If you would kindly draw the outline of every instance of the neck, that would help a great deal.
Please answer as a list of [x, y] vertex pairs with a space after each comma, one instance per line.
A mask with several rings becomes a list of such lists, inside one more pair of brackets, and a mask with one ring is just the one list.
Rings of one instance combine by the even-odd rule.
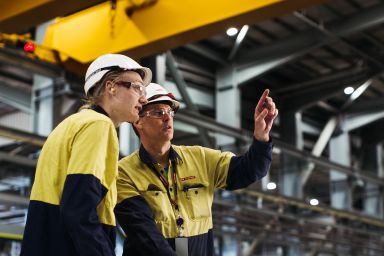
[[171, 145], [171, 143], [170, 142], [164, 143], [154, 143], [153, 141], [150, 143], [146, 143], [146, 142], [142, 140], [142, 143], [145, 149], [149, 154], [154, 161], [162, 165], [163, 167], [167, 167], [169, 163], [169, 153]]
[[116, 128], [120, 126], [121, 122], [121, 121], [117, 119], [117, 117], [113, 114], [115, 114], [112, 110], [109, 105], [102, 102], [98, 104], [100, 105], [99, 106], [103, 108], [108, 115], [112, 121], [114, 125]]

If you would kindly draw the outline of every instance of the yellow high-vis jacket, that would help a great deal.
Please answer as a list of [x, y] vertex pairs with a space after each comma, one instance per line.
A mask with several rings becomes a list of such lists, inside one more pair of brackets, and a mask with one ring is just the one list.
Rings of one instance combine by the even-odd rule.
[[42, 149], [38, 162], [31, 194], [26, 226], [22, 245], [21, 256], [41, 256], [114, 255], [116, 222], [113, 210], [116, 203], [116, 189], [117, 167], [119, 149], [116, 131], [113, 123], [101, 106], [94, 109], [86, 109], [70, 116], [60, 123], [52, 132], [47, 139]]
[[143, 146], [139, 150], [119, 161], [119, 176], [117, 181], [118, 201], [115, 211], [117, 219], [127, 235], [124, 246], [124, 255], [175, 255], [175, 237], [187, 237], [189, 254], [198, 256], [213, 255], [212, 212], [211, 210], [215, 188], [230, 190], [244, 188], [265, 176], [271, 164], [272, 142], [264, 143], [254, 140], [248, 151], [244, 155], [236, 156], [229, 152], [223, 152], [199, 146], [171, 146], [169, 154], [169, 164], [167, 169], [163, 169], [161, 165], [153, 161]]

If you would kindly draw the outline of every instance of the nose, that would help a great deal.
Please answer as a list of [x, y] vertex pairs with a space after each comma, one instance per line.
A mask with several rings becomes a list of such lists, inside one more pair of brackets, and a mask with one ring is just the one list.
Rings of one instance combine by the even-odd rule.
[[143, 105], [147, 104], [148, 102], [145, 96], [144, 95], [139, 98], [139, 102]]
[[168, 121], [171, 117], [170, 113], [166, 112], [165, 113], [163, 116], [163, 121]]

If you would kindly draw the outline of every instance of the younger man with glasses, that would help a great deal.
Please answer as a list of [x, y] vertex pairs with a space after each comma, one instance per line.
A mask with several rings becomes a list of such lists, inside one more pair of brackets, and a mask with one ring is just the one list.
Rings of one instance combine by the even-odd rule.
[[145, 96], [145, 87], [150, 83], [152, 75], [150, 69], [141, 66], [131, 58], [120, 54], [106, 54], [99, 57], [90, 64], [85, 76], [84, 88], [86, 103], [79, 112], [71, 115], [58, 124], [48, 137], [40, 153], [33, 184], [20, 256], [111, 256], [115, 255], [116, 219], [113, 211], [116, 203], [116, 179], [118, 175], [118, 162], [119, 150], [116, 129], [123, 122], [136, 122], [143, 105], [147, 103]]
[[124, 255], [158, 255], [183, 255], [198, 256], [213, 255], [212, 213], [211, 209], [215, 187], [230, 190], [244, 188], [265, 176], [270, 167], [272, 146], [269, 136], [270, 130], [278, 112], [272, 99], [268, 95], [268, 89], [264, 92], [256, 107], [254, 115], [255, 126], [253, 143], [244, 155], [236, 156], [229, 152], [223, 152], [198, 146], [177, 146], [170, 144], [173, 137], [173, 118], [179, 106], [179, 102], [160, 85], [152, 83], [146, 88], [148, 104], [144, 106], [140, 114], [140, 119], [134, 123], [134, 128], [141, 140], [141, 145], [140, 149], [119, 162], [119, 176], [117, 181], [118, 197], [118, 203], [115, 209], [117, 219], [127, 235], [124, 245]]

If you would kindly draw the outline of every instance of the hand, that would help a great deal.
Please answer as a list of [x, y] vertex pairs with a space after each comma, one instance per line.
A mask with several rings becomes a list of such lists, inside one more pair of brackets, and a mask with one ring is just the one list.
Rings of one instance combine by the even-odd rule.
[[271, 97], [269, 97], [269, 89], [266, 89], [260, 99], [255, 109], [254, 116], [255, 127], [254, 130], [254, 136], [256, 140], [264, 142], [269, 142], [269, 133], [272, 127], [274, 119], [278, 116], [278, 110], [275, 105]]

